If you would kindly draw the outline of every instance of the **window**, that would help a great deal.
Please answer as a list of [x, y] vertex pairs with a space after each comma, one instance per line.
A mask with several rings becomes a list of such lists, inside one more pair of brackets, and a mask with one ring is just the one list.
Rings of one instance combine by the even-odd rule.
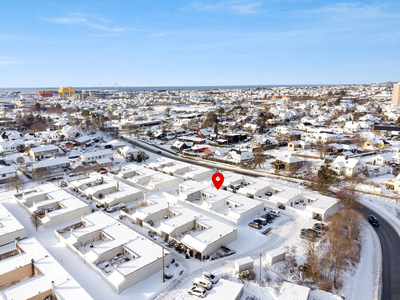
[[6, 177], [6, 174], [2, 174], [2, 177]]

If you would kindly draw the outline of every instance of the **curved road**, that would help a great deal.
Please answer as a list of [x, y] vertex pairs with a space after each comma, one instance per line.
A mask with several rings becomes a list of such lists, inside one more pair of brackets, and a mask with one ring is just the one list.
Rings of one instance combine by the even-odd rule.
[[[367, 218], [371, 214], [376, 216], [380, 223], [380, 227], [374, 227], [380, 241], [382, 252], [382, 274], [381, 299], [384, 300], [396, 300], [400, 299], [400, 237], [396, 230], [381, 216], [370, 209], [360, 204], [360, 212], [364, 214]], [[182, 161], [201, 166], [210, 167], [197, 161], [180, 157], [170, 153], [164, 150], [160, 155], [170, 158]], [[159, 150], [150, 146], [145, 146], [141, 143], [137, 143], [134, 141], [123, 138], [126, 141], [140, 148], [142, 148], [153, 153], [159, 152]], [[218, 168], [227, 170], [244, 175], [255, 176], [260, 176], [260, 175], [252, 173], [246, 170], [237, 170], [233, 168], [217, 166]], [[266, 177], [275, 177], [275, 176], [269, 174], [265, 174]], [[283, 179], [280, 175], [275, 178], [279, 178]], [[284, 180], [289, 180], [285, 178]]]
[[372, 215], [376, 216], [380, 223], [379, 227], [374, 227], [380, 241], [382, 252], [382, 275], [381, 298], [383, 300], [395, 300], [400, 299], [400, 240], [399, 235], [395, 229], [382, 217], [378, 214], [370, 209], [360, 204], [360, 212], [367, 216]]

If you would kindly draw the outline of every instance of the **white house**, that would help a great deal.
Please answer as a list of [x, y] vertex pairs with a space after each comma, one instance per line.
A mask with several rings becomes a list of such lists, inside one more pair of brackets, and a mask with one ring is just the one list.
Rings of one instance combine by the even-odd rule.
[[7, 179], [18, 176], [17, 175], [17, 168], [13, 165], [11, 166], [6, 166], [0, 167], [0, 182], [5, 182]]
[[108, 158], [113, 159], [113, 155], [114, 153], [113, 151], [109, 149], [107, 149], [103, 150], [90, 152], [85, 153], [80, 155], [81, 162], [84, 163], [90, 163], [103, 158]]
[[37, 186], [33, 189], [23, 191], [13, 195], [14, 198], [20, 206], [24, 208], [29, 214], [38, 213], [41, 225], [46, 228], [66, 222], [80, 217], [91, 212], [90, 208], [87, 204], [58, 187], [52, 184], [46, 184]]
[[343, 175], [347, 177], [351, 177], [363, 172], [366, 168], [366, 165], [364, 161], [358, 158], [352, 158], [346, 159], [346, 158], [342, 156], [338, 156], [331, 165], [331, 169], [335, 171], [338, 175]]
[[81, 221], [65, 228], [61, 228], [55, 231], [56, 236], [66, 244], [68, 248], [76, 254], [86, 265], [103, 279], [106, 283], [115, 293], [119, 294], [126, 289], [144, 280], [163, 269], [163, 265], [169, 265], [171, 261], [171, 254], [168, 250], [164, 250], [154, 242], [111, 217], [102, 212], [96, 212], [82, 217]]
[[16, 240], [22, 239], [26, 237], [26, 232], [24, 226], [0, 203], [0, 246], [10, 243], [12, 243]]
[[22, 145], [23, 147], [25, 144], [26, 143], [22, 140], [14, 140], [10, 141], [0, 142], [0, 153], [8, 153], [17, 152], [18, 150], [18, 146]]

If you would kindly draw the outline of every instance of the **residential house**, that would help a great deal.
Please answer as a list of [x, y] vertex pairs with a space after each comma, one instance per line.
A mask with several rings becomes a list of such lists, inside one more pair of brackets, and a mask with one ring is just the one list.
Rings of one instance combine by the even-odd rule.
[[342, 175], [346, 177], [352, 177], [357, 175], [361, 173], [366, 169], [366, 165], [364, 161], [358, 158], [350, 158], [346, 159], [346, 158], [342, 156], [338, 156], [331, 165], [330, 168], [335, 171], [338, 175]]
[[53, 145], [46, 145], [44, 146], [32, 148], [29, 151], [29, 155], [35, 159], [42, 159], [47, 157], [51, 157], [58, 153], [59, 152], [59, 148], [57, 146]]
[[58, 158], [52, 158], [44, 160], [41, 161], [32, 165], [32, 168], [33, 172], [38, 173], [45, 173], [49, 174], [62, 173], [65, 169], [70, 167], [70, 160], [66, 157], [60, 157]]
[[114, 153], [113, 151], [109, 149], [107, 149], [103, 150], [90, 152], [85, 153], [80, 155], [80, 158], [81, 162], [86, 164], [87, 163], [95, 162], [96, 160], [104, 158], [108, 158], [113, 159], [113, 155]]
[[375, 139], [370, 139], [372, 140], [366, 140], [368, 141], [364, 142], [364, 147], [372, 146], [377, 148], [382, 149], [388, 148], [390, 147], [390, 143], [384, 140], [380, 139], [379, 140]]
[[0, 134], [1, 141], [11, 141], [21, 139], [22, 137], [21, 133], [17, 131], [5, 131]]

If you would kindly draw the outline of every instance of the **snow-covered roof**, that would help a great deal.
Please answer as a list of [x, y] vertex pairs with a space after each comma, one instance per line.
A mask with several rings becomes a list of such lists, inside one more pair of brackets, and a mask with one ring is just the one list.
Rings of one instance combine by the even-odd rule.
[[41, 274], [37, 276], [25, 278], [20, 278], [20, 282], [2, 290], [1, 293], [4, 299], [30, 299], [38, 296], [39, 294], [44, 293], [52, 288], [51, 282], [54, 281], [55, 285], [55, 291], [66, 300], [73, 300], [77, 299], [88, 300], [93, 300], [89, 295], [61, 265], [37, 242], [35, 238], [31, 238], [18, 241], [18, 247], [24, 252], [0, 261], [0, 276], [7, 276], [6, 274], [13, 271], [17, 268], [26, 266], [31, 264], [31, 260], [34, 259], [34, 265]]
[[61, 157], [59, 158], [52, 158], [40, 161], [40, 162], [33, 164], [33, 165], [36, 169], [41, 168], [46, 168], [52, 166], [68, 164], [70, 163], [70, 159], [69, 161], [68, 157]]
[[310, 292], [310, 288], [291, 283], [285, 281], [282, 286], [281, 286], [279, 299], [282, 300], [308, 300], [308, 299]]

